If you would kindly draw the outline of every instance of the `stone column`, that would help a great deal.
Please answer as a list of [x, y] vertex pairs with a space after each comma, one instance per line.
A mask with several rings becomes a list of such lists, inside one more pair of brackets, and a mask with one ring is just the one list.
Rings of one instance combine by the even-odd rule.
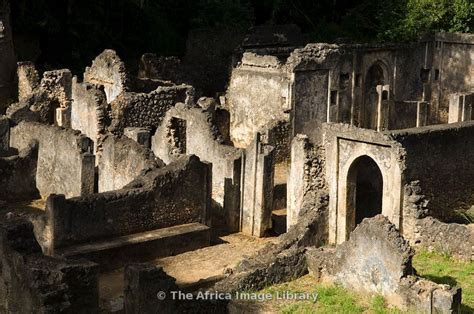
[[287, 230], [297, 223], [299, 214], [303, 205], [304, 191], [306, 190], [305, 169], [307, 161], [307, 151], [310, 145], [308, 137], [306, 135], [298, 134], [293, 139], [291, 147], [291, 160], [287, 186]]
[[271, 218], [273, 195], [274, 157], [274, 151], [273, 147], [262, 143], [260, 134], [257, 134], [255, 139], [251, 145], [245, 150], [245, 160], [243, 182], [243, 198], [241, 214], [241, 231], [246, 234], [259, 237], [264, 236], [267, 230], [271, 229]]

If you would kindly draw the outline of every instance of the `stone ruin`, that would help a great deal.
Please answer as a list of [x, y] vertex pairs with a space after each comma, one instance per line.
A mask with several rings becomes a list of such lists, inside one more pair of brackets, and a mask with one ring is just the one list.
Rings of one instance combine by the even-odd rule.
[[[190, 294], [205, 290], [227, 292], [256, 290], [309, 273], [322, 282], [333, 282], [362, 293], [383, 295], [391, 305], [426, 312], [456, 312], [461, 302], [461, 289], [436, 284], [417, 276], [411, 262], [415, 248], [437, 249], [464, 260], [474, 260], [474, 228], [457, 220], [474, 204], [474, 170], [469, 163], [474, 155], [472, 109], [474, 86], [471, 65], [474, 56], [473, 35], [437, 33], [413, 43], [396, 45], [314, 44], [302, 46], [303, 38], [292, 26], [273, 29], [266, 27], [253, 29], [234, 51], [238, 59], [229, 76], [228, 86], [217, 81], [218, 97], [200, 97], [205, 88], [193, 86], [196, 79], [178, 59], [144, 54], [138, 75], [132, 74], [114, 50], [105, 50], [85, 70], [82, 81], [67, 69], [39, 73], [32, 62], [17, 63], [18, 101], [10, 105], [0, 119], [1, 206], [39, 199], [46, 201], [43, 209], [27, 212], [12, 210], [3, 211], [0, 227], [0, 312], [99, 312], [100, 278], [109, 271], [123, 269], [121, 309], [126, 313], [186, 312], [193, 308], [203, 312], [220, 311], [239, 312], [238, 302], [161, 300], [155, 297], [158, 291], [172, 292], [182, 288], [171, 275], [149, 261], [211, 246], [211, 239], [221, 232], [258, 238], [279, 235], [276, 240], [226, 271], [225, 276], [187, 288]], [[0, 59], [0, 69], [9, 67], [9, 59]]]

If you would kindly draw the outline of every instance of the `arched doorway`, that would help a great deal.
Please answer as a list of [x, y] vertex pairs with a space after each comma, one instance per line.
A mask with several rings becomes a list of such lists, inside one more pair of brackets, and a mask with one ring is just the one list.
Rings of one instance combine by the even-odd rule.
[[365, 218], [371, 217], [382, 213], [383, 178], [380, 169], [375, 161], [370, 157], [365, 155], [355, 159], [349, 169], [347, 181], [347, 196], [346, 231], [347, 237], [354, 228]]
[[373, 129], [377, 129], [378, 102], [379, 96], [377, 90], [377, 85], [385, 85], [385, 79], [384, 72], [382, 67], [379, 63], [375, 63], [368, 69], [365, 80], [364, 101], [364, 118], [362, 126], [365, 128]]

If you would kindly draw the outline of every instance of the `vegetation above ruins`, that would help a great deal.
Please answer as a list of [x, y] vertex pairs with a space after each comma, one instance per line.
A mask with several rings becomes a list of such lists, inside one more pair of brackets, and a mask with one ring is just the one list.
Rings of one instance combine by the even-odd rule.
[[474, 2], [470, 0], [364, 0], [357, 1], [341, 0], [202, 0], [195, 1], [179, 0], [17, 0], [11, 2], [15, 43], [19, 60], [32, 60], [44, 68], [69, 67], [76, 73], [81, 71], [93, 57], [105, 48], [114, 48], [127, 60], [136, 60], [139, 55], [146, 51], [164, 55], [183, 55], [189, 30], [203, 27], [240, 29], [244, 30], [253, 25], [294, 23], [310, 35], [311, 41], [332, 41], [342, 38], [353, 41], [375, 42], [411, 40], [427, 31], [473, 32], [474, 28]]

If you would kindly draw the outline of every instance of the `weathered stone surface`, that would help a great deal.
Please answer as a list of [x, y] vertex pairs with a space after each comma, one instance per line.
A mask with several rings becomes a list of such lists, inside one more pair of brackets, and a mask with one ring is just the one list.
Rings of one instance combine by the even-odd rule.
[[19, 150], [25, 149], [32, 141], [37, 140], [39, 147], [36, 177], [36, 185], [42, 197], [47, 198], [49, 194], [58, 193], [62, 193], [70, 197], [91, 194], [94, 190], [94, 176], [95, 156], [90, 154], [92, 151], [92, 145], [91, 140], [76, 131], [42, 124], [34, 122], [22, 122], [11, 129], [10, 142], [10, 146]]
[[192, 87], [187, 85], [178, 85], [174, 86], [160, 86], [154, 90], [148, 93], [133, 93], [131, 92], [123, 93], [114, 100], [111, 105], [111, 124], [108, 131], [118, 135], [123, 134], [124, 129], [128, 127], [148, 127], [154, 131], [160, 125], [167, 111], [174, 106], [177, 102], [191, 103], [193, 100], [194, 91]]
[[212, 197], [215, 204], [214, 220], [218, 223], [225, 222], [230, 230], [237, 231], [240, 227], [240, 195], [241, 173], [241, 150], [228, 145], [224, 145], [222, 136], [214, 124], [215, 117], [213, 109], [205, 110], [200, 108], [187, 106], [181, 103], [169, 110], [161, 125], [157, 130], [152, 139], [152, 148], [155, 154], [168, 163], [175, 159], [182, 154], [194, 154], [204, 161], [212, 163], [213, 171], [212, 182], [213, 186]]
[[139, 144], [147, 148], [151, 148], [151, 136], [149, 128], [131, 127], [129, 128], [125, 128], [124, 131], [124, 136], [125, 136], [133, 140]]
[[39, 75], [37, 71], [33, 62], [18, 62], [17, 65], [18, 87], [19, 91], [18, 92], [18, 98], [20, 102], [25, 100], [33, 93], [35, 89], [39, 87], [40, 82]]
[[5, 157], [0, 157], [0, 183], [2, 187], [0, 191], [0, 200], [7, 201], [29, 200], [34, 199], [39, 197], [39, 193], [36, 187], [36, 177], [38, 153], [38, 143], [34, 141], [16, 155]]
[[[125, 293], [124, 298], [124, 309], [126, 314], [176, 313], [178, 301], [173, 300], [171, 296], [171, 291], [179, 291], [175, 283], [175, 279], [166, 274], [162, 268], [147, 264], [132, 264], [125, 267], [124, 278]], [[157, 296], [160, 292], [160, 298]], [[159, 299], [164, 296], [164, 299]]]
[[309, 140], [307, 136], [297, 134], [293, 139], [291, 149], [291, 156], [290, 171], [288, 177], [287, 189], [288, 193], [287, 204], [287, 230], [298, 222], [300, 214], [306, 208], [314, 206], [320, 196], [326, 193], [327, 187], [325, 176], [325, 164], [324, 147], [314, 145]]
[[107, 125], [110, 124], [107, 109], [107, 100], [104, 90], [98, 86], [86, 83], [78, 83], [76, 76], [72, 82], [72, 99], [73, 101], [71, 107], [71, 128], [80, 131], [92, 140], [94, 141], [94, 152], [96, 153], [100, 150], [101, 138], [106, 132]]
[[111, 135], [107, 135], [102, 141], [102, 148], [98, 164], [99, 173], [98, 192], [104, 192], [111, 191], [120, 189], [132, 181], [144, 171], [148, 171], [155, 168], [163, 167], [164, 163], [159, 159], [154, 156], [153, 152], [135, 141], [127, 137], [118, 137]]
[[75, 313], [99, 313], [98, 278], [98, 269], [96, 264], [84, 260], [70, 261], [43, 256], [40, 247], [36, 241], [31, 223], [19, 219], [1, 223], [0, 230], [0, 253], [1, 265], [0, 288], [0, 311], [7, 313], [56, 313], [60, 312]]
[[[357, 161], [369, 158], [375, 163], [382, 178], [380, 212], [391, 220], [409, 240], [414, 240], [417, 219], [430, 215], [436, 218], [449, 222], [455, 214], [455, 210], [466, 211], [472, 202], [471, 184], [474, 174], [468, 158], [474, 153], [471, 149], [474, 124], [472, 121], [455, 124], [430, 126], [397, 131], [381, 132], [358, 128], [343, 124], [324, 124], [323, 131], [326, 166], [325, 179], [328, 183], [330, 196], [330, 242], [344, 242], [355, 225], [355, 216], [358, 205], [350, 202], [354, 193], [354, 188], [357, 184], [352, 174], [361, 169]], [[373, 172], [368, 178], [374, 178]]]
[[106, 49], [94, 59], [91, 66], [86, 68], [84, 75], [84, 82], [103, 86], [107, 98], [107, 102], [110, 103], [119, 95], [123, 92], [129, 91], [131, 84], [131, 80], [124, 64], [114, 50]]
[[244, 179], [242, 188], [243, 198], [242, 196], [241, 228], [241, 232], [252, 236], [263, 237], [272, 228], [271, 214], [273, 207], [274, 169], [274, 147], [265, 144], [262, 140], [261, 136], [258, 132], [254, 140], [245, 151], [244, 168]]
[[[392, 223], [385, 216], [379, 215], [372, 218], [365, 218], [350, 235], [350, 239], [334, 249], [312, 249], [307, 252], [307, 261], [310, 272], [319, 280], [337, 283], [351, 290], [371, 294], [377, 293], [383, 295], [389, 303], [404, 308], [412, 308], [424, 311], [431, 307], [432, 311], [443, 313], [456, 311], [460, 304], [460, 289], [446, 287], [415, 277], [416, 273], [411, 264], [414, 252], [408, 243], [401, 235]], [[437, 291], [432, 297], [422, 291]], [[419, 290], [423, 286], [428, 288]]]
[[[237, 147], [247, 147], [252, 141], [256, 133], [260, 131], [272, 121], [280, 121], [289, 120], [289, 115], [285, 112], [289, 107], [289, 79], [282, 69], [279, 63], [273, 60], [267, 61], [268, 58], [261, 56], [244, 54], [244, 61], [250, 58], [257, 59], [249, 64], [244, 63], [233, 70], [226, 96], [225, 109], [230, 112], [231, 120], [231, 129], [230, 134], [232, 140]], [[247, 114], [252, 111], [251, 115]]]
[[426, 217], [417, 221], [416, 232], [414, 238], [415, 245], [422, 247], [431, 251], [442, 252], [462, 260], [470, 261], [474, 261], [474, 226], [454, 223], [444, 223], [432, 217]]
[[51, 236], [43, 245], [51, 255], [58, 248], [114, 237], [132, 234], [182, 224], [197, 222], [207, 224], [210, 210], [211, 180], [212, 173], [210, 165], [203, 163], [195, 156], [185, 156], [177, 161], [163, 168], [151, 170], [136, 179], [120, 190], [67, 199], [62, 195], [51, 195], [48, 199], [46, 206], [46, 223], [43, 232], [50, 230]]
[[22, 121], [32, 122], [36, 122], [40, 120], [38, 113], [31, 111], [27, 103], [14, 103], [7, 108], [6, 113], [7, 117], [12, 120], [13, 123], [18, 123]]
[[307, 268], [306, 259], [304, 256], [306, 247], [311, 246], [319, 246], [327, 242], [327, 200], [320, 198], [317, 205], [302, 212], [297, 224], [291, 227], [288, 232], [280, 236], [278, 242], [267, 246], [233, 268], [228, 277], [218, 283], [212, 288], [218, 291], [232, 292], [239, 291], [258, 290], [270, 285], [287, 281], [297, 278], [307, 273]]

